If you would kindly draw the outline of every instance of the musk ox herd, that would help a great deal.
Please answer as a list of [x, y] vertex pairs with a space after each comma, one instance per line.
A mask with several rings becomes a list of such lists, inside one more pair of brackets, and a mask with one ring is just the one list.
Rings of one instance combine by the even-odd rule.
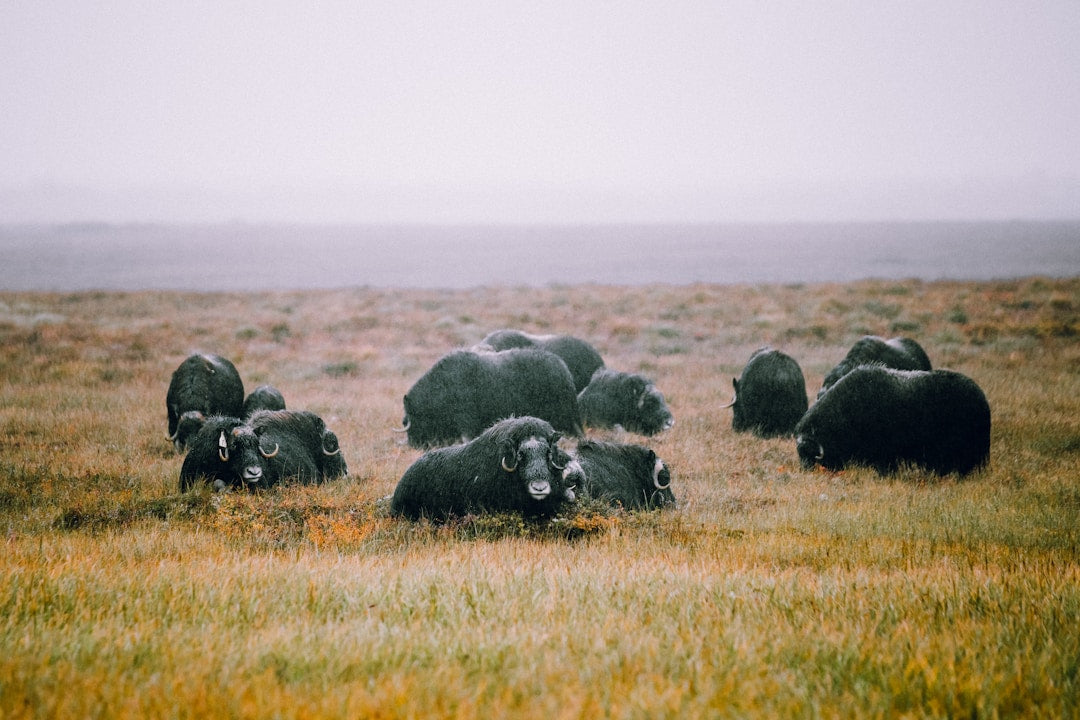
[[[535, 335], [510, 329], [494, 331], [473, 346], [448, 351], [404, 392], [401, 434], [421, 454], [402, 475], [389, 501], [391, 515], [439, 520], [474, 513], [513, 511], [527, 517], [554, 517], [581, 497], [632, 511], [676, 506], [669, 466], [646, 444], [621, 442], [626, 432], [648, 437], [671, 429], [676, 421], [661, 392], [647, 376], [608, 368], [599, 352], [588, 342], [568, 335]], [[975, 382], [958, 372], [932, 368], [927, 354], [913, 338], [862, 337], [827, 374], [813, 404], [809, 404], [804, 373], [794, 358], [768, 346], [754, 352], [733, 384], [734, 396], [730, 403], [733, 430], [765, 438], [792, 437], [802, 467], [837, 471], [848, 465], [865, 465], [887, 475], [909, 465], [940, 474], [968, 474], [988, 464], [991, 420], [988, 400]], [[217, 489], [261, 489], [285, 482], [317, 483], [347, 475], [347, 465], [336, 435], [315, 412], [287, 409], [281, 391], [263, 384], [246, 395], [238, 369], [222, 356], [198, 353], [186, 358], [173, 374], [166, 395], [169, 440], [185, 455], [178, 480], [181, 492], [203, 482]], [[587, 436], [587, 430], [604, 431], [606, 439]]]

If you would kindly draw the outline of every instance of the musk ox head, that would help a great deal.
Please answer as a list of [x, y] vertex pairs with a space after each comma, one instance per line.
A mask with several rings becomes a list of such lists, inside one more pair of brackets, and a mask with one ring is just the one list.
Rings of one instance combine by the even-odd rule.
[[262, 443], [254, 430], [239, 419], [218, 416], [209, 418], [192, 440], [183, 464], [180, 477], [180, 490], [187, 491], [200, 476], [212, 483], [216, 488], [261, 486], [266, 478], [265, 461], [276, 456], [280, 449], [272, 443]]
[[501, 422], [492, 428], [492, 436], [498, 436], [500, 470], [508, 476], [506, 482], [510, 488], [516, 487], [521, 500], [528, 499], [538, 504], [557, 504], [575, 499], [575, 490], [584, 477], [579, 463], [557, 445], [561, 434], [536, 422], [522, 422], [523, 419], [514, 418]]
[[662, 394], [651, 380], [641, 375], [600, 368], [594, 373], [588, 385], [577, 397], [584, 424], [597, 428], [611, 428], [620, 427], [628, 431], [648, 436], [667, 430], [674, 426], [674, 418]]
[[733, 378], [734, 399], [726, 407], [731, 407], [733, 411], [732, 428], [737, 432], [752, 432], [761, 437], [773, 437], [791, 434], [796, 424], [808, 408], [805, 380], [798, 363], [786, 354], [768, 347], [763, 347], [754, 352], [744, 368], [740, 378]]

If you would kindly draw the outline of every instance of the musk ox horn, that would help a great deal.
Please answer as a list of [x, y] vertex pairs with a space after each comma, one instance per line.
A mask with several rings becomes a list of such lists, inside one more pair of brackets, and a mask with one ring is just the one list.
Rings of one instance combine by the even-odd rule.
[[408, 431], [411, 425], [411, 419], [407, 419], [401, 428], [393, 428], [392, 432], [398, 433], [402, 433]]
[[219, 457], [222, 462], [228, 462], [229, 458], [228, 447], [227, 441], [224, 430], [222, 430], [218, 442], [218, 451]]
[[341, 448], [339, 447], [333, 451], [328, 451], [323, 444], [322, 449], [323, 454], [327, 456], [335, 456], [341, 454]]
[[670, 481], [666, 484], [661, 484], [659, 478], [660, 473], [663, 467], [662, 461], [657, 457], [653, 472], [653, 483], [655, 488], [659, 490], [669, 489], [670, 485]]
[[501, 466], [507, 473], [512, 473], [516, 470], [517, 464], [516, 459], [513, 466], [509, 466], [507, 462], [506, 456], [504, 455], [501, 460]]
[[556, 454], [555, 452], [549, 452], [549, 461], [551, 465], [555, 468], [559, 470], [564, 470], [566, 467], [569, 461], [561, 465], [555, 460]]
[[278, 443], [275, 443], [275, 447], [273, 451], [268, 453], [264, 451], [260, 444], [259, 451], [262, 456], [266, 458], [270, 458], [274, 457], [279, 453], [280, 447]]
[[825, 452], [823, 446], [818, 442], [818, 451], [814, 458], [815, 460], [819, 461], [824, 458]]
[[733, 407], [735, 403], [736, 405], [737, 399], [737, 393], [730, 402], [724, 405], [720, 406], [719, 405], [720, 409], [723, 409]]

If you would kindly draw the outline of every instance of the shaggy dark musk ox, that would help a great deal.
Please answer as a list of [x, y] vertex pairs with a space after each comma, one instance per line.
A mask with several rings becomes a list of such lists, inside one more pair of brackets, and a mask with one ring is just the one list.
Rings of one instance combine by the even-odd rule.
[[580, 465], [556, 445], [559, 435], [548, 422], [532, 417], [520, 417], [500, 421], [466, 444], [429, 451], [410, 466], [397, 485], [391, 500], [391, 514], [418, 520], [421, 516], [442, 520], [454, 515], [484, 512], [518, 512], [531, 517], [548, 517], [554, 515], [568, 502], [574, 500], [573, 488], [584, 480]]
[[763, 438], [792, 435], [796, 424], [809, 407], [804, 376], [797, 362], [787, 354], [768, 347], [763, 347], [754, 352], [743, 370], [741, 378], [733, 379], [735, 396], [730, 405], [733, 410], [732, 429], [738, 432], [751, 432]]
[[819, 398], [845, 375], [861, 365], [876, 364], [899, 370], [919, 370], [928, 371], [932, 369], [930, 361], [922, 347], [912, 338], [896, 337], [886, 340], [877, 336], [864, 336], [853, 344], [845, 357], [825, 376], [822, 387], [816, 396]]
[[613, 428], [620, 427], [628, 431], [649, 436], [671, 428], [674, 424], [674, 418], [666, 403], [663, 395], [650, 380], [641, 375], [611, 370], [604, 368], [596, 371], [587, 387], [578, 395], [578, 403], [584, 425], [595, 428]]
[[519, 348], [537, 348], [551, 352], [559, 356], [566, 364], [574, 380], [576, 392], [583, 390], [596, 370], [604, 366], [604, 361], [596, 349], [586, 341], [567, 335], [535, 335], [512, 329], [503, 329], [491, 332], [481, 341], [480, 346], [488, 346], [497, 351]]
[[286, 404], [282, 393], [276, 388], [266, 383], [255, 388], [244, 400], [242, 416], [247, 418], [257, 410], [286, 410]]
[[166, 397], [168, 424], [168, 437], [180, 453], [209, 416], [216, 415], [241, 416], [244, 400], [244, 390], [242, 380], [234, 365], [227, 359], [217, 355], [196, 353], [186, 358], [172, 374]]
[[862, 366], [847, 374], [809, 409], [795, 428], [798, 455], [804, 467], [819, 465], [837, 471], [849, 463], [871, 466], [885, 475], [905, 464], [913, 464], [943, 475], [954, 472], [967, 474], [989, 463], [991, 413], [985, 395], [975, 382], [960, 373], [946, 370], [928, 371], [900, 371], [878, 366]]
[[476, 437], [498, 420], [510, 417], [533, 416], [550, 422], [555, 429], [576, 436], [582, 435], [576, 396], [572, 378], [564, 362], [554, 354], [536, 349], [517, 349], [498, 352], [455, 351], [444, 356], [415, 383], [404, 397], [404, 428], [411, 446], [422, 447], [450, 444]]
[[315, 483], [346, 474], [347, 470], [336, 436], [315, 413], [299, 411], [264, 411], [257, 411], [247, 420], [218, 416], [209, 418], [202, 428], [192, 440], [180, 473], [179, 490], [186, 491], [201, 477], [220, 489], [229, 487], [266, 488], [285, 481]]
[[585, 476], [582, 488], [587, 495], [630, 510], [649, 510], [675, 505], [676, 500], [670, 488], [671, 476], [666, 464], [650, 449], [639, 445], [621, 444], [593, 441], [580, 442], [573, 454], [578, 461]]

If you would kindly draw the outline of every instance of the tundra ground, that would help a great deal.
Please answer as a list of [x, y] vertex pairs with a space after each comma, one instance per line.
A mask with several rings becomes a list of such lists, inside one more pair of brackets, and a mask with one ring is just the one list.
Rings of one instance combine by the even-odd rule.
[[[1080, 279], [994, 282], [862, 282], [844, 285], [491, 288], [454, 291], [351, 290], [244, 294], [132, 293], [0, 294], [0, 717], [451, 717], [1077, 716], [1080, 703]], [[611, 512], [589, 505], [554, 522], [534, 524], [513, 516], [467, 517], [441, 526], [389, 518], [384, 499], [419, 452], [400, 444], [401, 398], [411, 384], [442, 354], [502, 327], [573, 334], [593, 342], [611, 368], [650, 375], [677, 417], [674, 429], [647, 441], [669, 465], [680, 508], [653, 514]], [[764, 440], [731, 431], [731, 381], [758, 346], [772, 344], [800, 362], [812, 398], [827, 372], [861, 334], [914, 336], [937, 367], [959, 370], [981, 384], [993, 415], [991, 467], [962, 480], [909, 470], [887, 478], [861, 468], [832, 473], [800, 469], [793, 439]], [[176, 492], [181, 459], [167, 440], [164, 397], [171, 371], [193, 350], [219, 352], [235, 362], [248, 389], [267, 382], [281, 389], [290, 407], [318, 412], [340, 439], [351, 475], [328, 484], [255, 494]]]

